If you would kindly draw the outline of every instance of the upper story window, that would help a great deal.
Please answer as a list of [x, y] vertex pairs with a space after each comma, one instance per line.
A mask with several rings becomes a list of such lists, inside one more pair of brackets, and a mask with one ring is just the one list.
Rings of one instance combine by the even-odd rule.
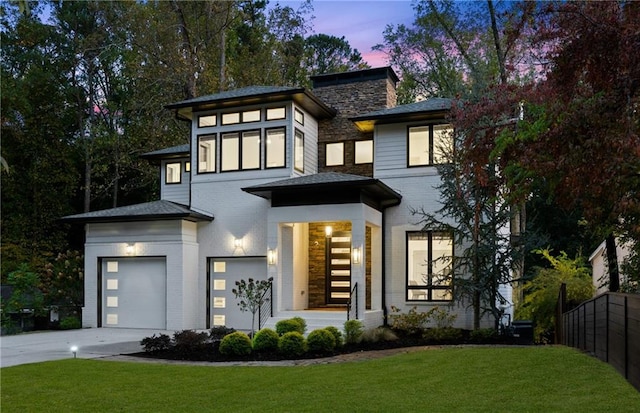
[[304, 172], [304, 134], [296, 128], [294, 136], [294, 169], [300, 172]]
[[344, 165], [344, 142], [339, 142], [335, 143], [327, 143], [325, 147], [325, 162], [326, 166], [335, 166]]
[[217, 117], [214, 113], [213, 115], [207, 115], [199, 116], [198, 119], [198, 128], [216, 126], [217, 122]]
[[198, 173], [215, 172], [216, 148], [216, 134], [210, 135], [202, 135], [198, 136]]
[[234, 112], [230, 113], [226, 113], [222, 114], [222, 125], [227, 125], [240, 123], [240, 113], [238, 112]]
[[261, 112], [259, 109], [257, 110], [246, 111], [242, 112], [242, 122], [245, 123], [253, 122], [257, 122], [261, 120]]
[[295, 109], [294, 112], [294, 117], [295, 121], [301, 125], [304, 125], [304, 113], [301, 111], [297, 109]]
[[236, 132], [232, 133], [225, 133], [221, 135], [221, 172], [230, 171], [256, 169], [260, 168], [260, 131], [247, 131], [240, 133]]
[[260, 108], [255, 110], [246, 111], [240, 112], [231, 112], [222, 114], [222, 125], [230, 125], [242, 123], [246, 123], [257, 122], [261, 120], [261, 112]]
[[413, 301], [452, 301], [452, 277], [453, 241], [452, 234], [445, 232], [426, 231], [428, 232], [407, 232], [407, 291], [407, 299]]
[[267, 121], [274, 120], [285, 119], [286, 117], [286, 112], [285, 107], [279, 107], [275, 108], [268, 108], [266, 111], [266, 119]]
[[428, 125], [412, 127], [408, 127], [408, 166], [420, 166], [431, 165], [446, 162], [446, 153], [452, 145], [452, 127], [447, 123], [442, 125]]
[[185, 164], [185, 172], [190, 172], [191, 170], [191, 163], [188, 161], [186, 161]]
[[285, 167], [286, 149], [285, 128], [275, 128], [266, 130], [266, 168], [272, 168]]
[[355, 164], [364, 164], [373, 162], [373, 140], [367, 140], [363, 141], [355, 141]]
[[174, 162], [165, 164], [165, 182], [168, 184], [176, 184], [181, 183], [181, 162]]

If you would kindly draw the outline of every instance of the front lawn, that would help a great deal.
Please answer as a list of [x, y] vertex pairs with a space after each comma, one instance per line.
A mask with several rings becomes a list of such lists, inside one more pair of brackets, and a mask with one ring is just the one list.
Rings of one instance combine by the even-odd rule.
[[481, 412], [517, 411], [530, 412], [640, 412], [640, 394], [607, 364], [569, 348], [550, 347], [470, 347], [433, 349], [360, 362], [288, 367], [224, 367], [211, 365], [195, 366], [104, 361], [73, 359], [5, 368], [1, 370], [1, 412], [183, 412], [206, 411], [233, 412]]

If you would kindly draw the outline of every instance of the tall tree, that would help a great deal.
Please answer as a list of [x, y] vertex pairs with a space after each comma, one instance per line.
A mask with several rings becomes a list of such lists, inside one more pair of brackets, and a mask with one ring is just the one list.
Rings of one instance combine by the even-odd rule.
[[352, 49], [350, 45], [343, 36], [339, 38], [337, 37], [324, 34], [315, 34], [305, 39], [306, 57], [304, 63], [308, 73], [311, 75], [342, 72], [346, 71], [364, 69], [369, 67], [367, 63], [363, 61], [361, 54], [357, 49]]

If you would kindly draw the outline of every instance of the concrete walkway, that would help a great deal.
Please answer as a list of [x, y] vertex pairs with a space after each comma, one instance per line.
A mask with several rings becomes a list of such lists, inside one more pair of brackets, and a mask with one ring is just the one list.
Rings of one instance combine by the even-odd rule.
[[0, 336], [0, 368], [18, 365], [70, 358], [74, 357], [71, 346], [78, 346], [77, 357], [86, 359], [106, 357], [117, 355], [134, 353], [141, 351], [140, 340], [151, 335], [161, 333], [173, 336], [173, 331], [138, 329], [93, 328], [76, 330], [36, 332], [10, 336]]

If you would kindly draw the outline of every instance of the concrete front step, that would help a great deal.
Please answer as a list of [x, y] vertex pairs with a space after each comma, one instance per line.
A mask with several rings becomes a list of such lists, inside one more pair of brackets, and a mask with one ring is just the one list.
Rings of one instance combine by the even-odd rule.
[[275, 326], [278, 321], [288, 319], [295, 317], [301, 317], [306, 321], [307, 327], [306, 332], [307, 334], [313, 330], [333, 326], [337, 328], [338, 330], [343, 331], [345, 321], [347, 321], [347, 317], [346, 310], [342, 310], [338, 311], [322, 310], [316, 311], [312, 310], [298, 311], [288, 311], [280, 312], [278, 316], [270, 317], [262, 328], [270, 328], [275, 330]]

